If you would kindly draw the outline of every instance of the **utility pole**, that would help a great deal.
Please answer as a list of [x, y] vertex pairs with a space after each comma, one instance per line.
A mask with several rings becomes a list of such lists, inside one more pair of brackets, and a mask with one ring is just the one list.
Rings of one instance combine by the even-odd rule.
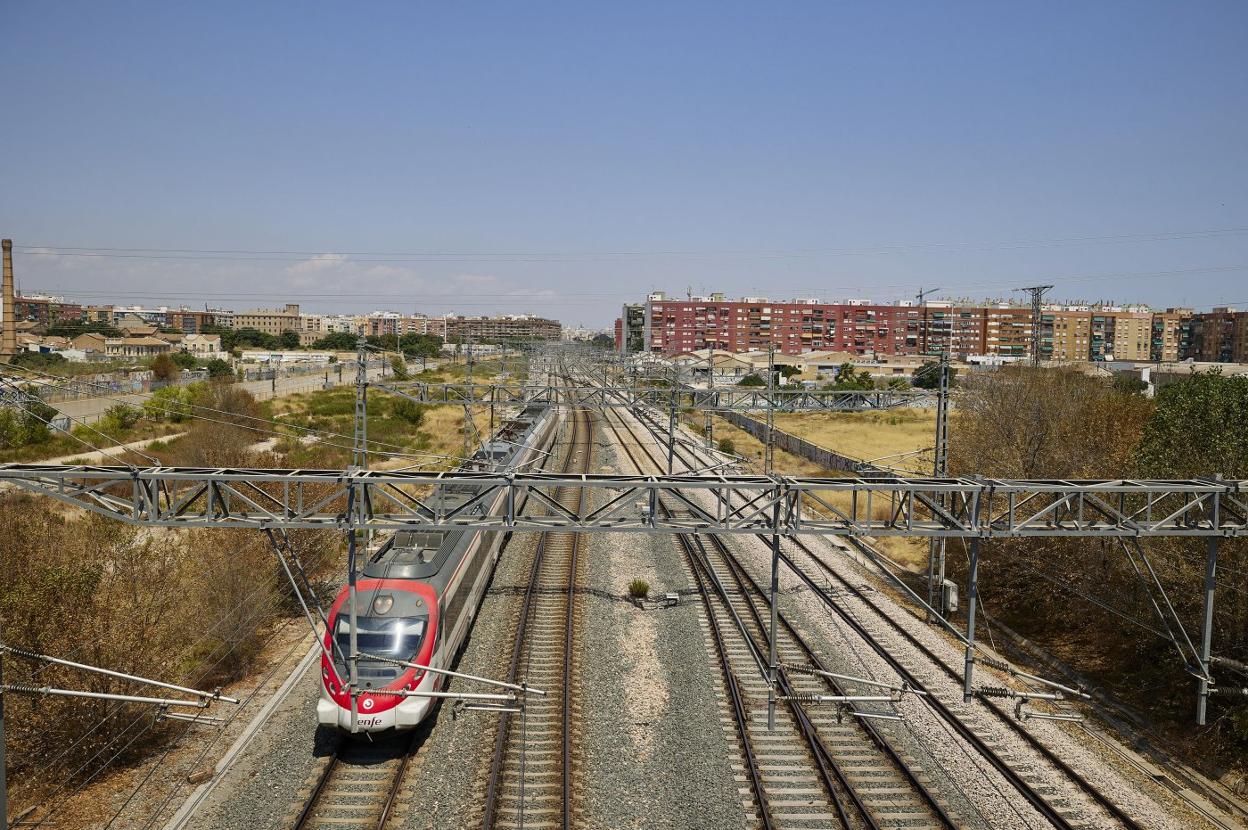
[[366, 340], [362, 335], [357, 338], [357, 368], [355, 386], [355, 411], [352, 466], [361, 469], [367, 468], [367, 393]]
[[712, 410], [710, 405], [714, 397], [714, 348], [712, 344], [708, 349], [708, 372], [706, 405], [704, 409], [704, 431], [708, 450], [714, 450], [713, 425], [713, 419]]
[[669, 426], [667, 468], [667, 475], [673, 475], [674, 463], [674, 453], [676, 418], [676, 381], [674, 376], [671, 382], [672, 384], [669, 390]]
[[1038, 285], [1016, 289], [1016, 291], [1022, 291], [1029, 292], [1031, 296], [1032, 322], [1032, 336], [1031, 363], [1032, 367], [1038, 367], [1040, 363], [1041, 331], [1043, 294], [1055, 286], [1049, 285]]
[[[937, 478], [943, 478], [948, 476], [947, 453], [947, 422], [949, 387], [949, 353], [943, 349], [940, 354], [938, 397], [933, 474]], [[929, 541], [928, 598], [929, 607], [935, 609], [939, 598], [939, 612], [942, 616], [948, 613], [944, 606], [943, 591], [945, 576], [945, 539], [932, 537]], [[944, 506], [944, 498], [942, 494], [938, 499], [938, 504]]]
[[466, 462], [475, 448], [472, 446], [473, 418], [472, 404], [474, 397], [473, 383], [474, 379], [474, 367], [473, 342], [470, 335], [467, 342], [466, 365], [466, 377], [468, 396], [464, 403], [463, 446], [461, 454], [462, 459]]
[[1211, 665], [1211, 646], [1218, 549], [1218, 537], [1214, 536], [1207, 539], [1207, 549], [1202, 620], [1202, 637], [1200, 659], [1202, 675], [1199, 681], [1197, 717], [1197, 724], [1202, 726], [1206, 725], [1206, 715], [1208, 699], [1210, 693], [1209, 684]]
[[766, 438], [764, 448], [764, 471], [765, 475], [771, 475], [774, 461], [774, 412], [775, 370], [775, 346], [774, 340], [769, 344], [768, 353], [767, 391], [768, 403], [766, 413]]

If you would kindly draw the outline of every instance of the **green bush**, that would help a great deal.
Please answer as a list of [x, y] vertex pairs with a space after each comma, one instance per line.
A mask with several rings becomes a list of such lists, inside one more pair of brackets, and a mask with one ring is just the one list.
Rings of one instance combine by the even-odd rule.
[[198, 361], [194, 355], [188, 352], [182, 351], [178, 351], [171, 354], [171, 360], [179, 369], [193, 369], [197, 367]]
[[395, 402], [392, 409], [393, 414], [398, 418], [405, 421], [413, 426], [418, 427], [423, 423], [425, 412], [425, 407], [410, 400], [404, 398]]
[[143, 404], [144, 416], [154, 421], [180, 423], [190, 415], [196, 392], [194, 388], [197, 384], [183, 386], [169, 386], [156, 390]]
[[96, 427], [99, 431], [110, 435], [128, 430], [135, 426], [143, 414], [138, 408], [119, 403], [109, 408], [101, 417]]
[[206, 364], [206, 368], [211, 379], [233, 378], [233, 373], [228, 362], [220, 358], [212, 358]]
[[628, 586], [628, 592], [629, 596], [635, 599], [645, 599], [649, 593], [649, 583], [642, 579], [633, 579]]
[[725, 438], [718, 441], [718, 448], [719, 452], [727, 454], [736, 454], [734, 441]]

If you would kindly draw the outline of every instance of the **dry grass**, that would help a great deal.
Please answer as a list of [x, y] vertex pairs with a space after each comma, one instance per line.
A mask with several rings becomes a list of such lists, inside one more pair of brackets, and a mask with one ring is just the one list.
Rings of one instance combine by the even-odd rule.
[[[776, 416], [777, 428], [800, 436], [821, 446], [855, 457], [869, 459], [931, 446], [934, 438], [935, 412], [930, 410], [905, 409], [886, 412], [851, 413], [815, 413]], [[874, 537], [873, 545], [905, 567], [918, 572], [927, 568], [928, 544], [922, 539], [903, 537]], [[751, 461], [750, 468], [756, 471], [762, 471], [763, 443], [721, 418], [714, 418], [715, 439], [727, 438], [733, 441], [737, 453]], [[829, 471], [808, 460], [777, 449], [774, 454], [774, 468], [777, 473], [789, 475], [839, 477], [841, 473]], [[851, 508], [851, 495], [834, 494], [825, 499], [833, 506], [848, 512]], [[928, 456], [921, 461], [902, 459], [901, 468], [914, 472], [931, 472], [923, 466], [931, 461]], [[891, 513], [887, 504], [873, 504], [872, 509], [873, 518], [884, 519]]]
[[775, 419], [777, 428], [847, 456], [863, 460], [885, 459], [880, 464], [915, 473], [930, 473], [931, 454], [915, 457], [885, 458], [932, 447], [934, 443], [935, 421], [936, 414], [934, 408], [900, 408], [875, 412], [778, 414]]

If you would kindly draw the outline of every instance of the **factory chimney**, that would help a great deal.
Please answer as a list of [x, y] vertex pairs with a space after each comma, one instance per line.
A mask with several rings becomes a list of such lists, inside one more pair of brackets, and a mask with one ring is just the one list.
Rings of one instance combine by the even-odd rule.
[[0, 362], [9, 362], [17, 353], [16, 330], [16, 320], [14, 296], [14, 279], [12, 259], [12, 239], [2, 239], [3, 256], [2, 315], [0, 322], [3, 328], [0, 338]]

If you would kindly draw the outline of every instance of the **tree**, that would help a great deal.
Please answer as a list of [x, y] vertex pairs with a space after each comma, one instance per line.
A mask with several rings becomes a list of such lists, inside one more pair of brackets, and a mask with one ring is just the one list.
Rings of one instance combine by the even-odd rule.
[[597, 348], [607, 350], [613, 349], [615, 345], [615, 341], [613, 336], [603, 333], [598, 333], [591, 340], [591, 345]]
[[20, 352], [11, 359], [11, 364], [37, 370], [49, 370], [56, 371], [63, 368], [67, 361], [64, 355], [54, 353]]
[[300, 336], [297, 331], [289, 330], [284, 330], [279, 337], [279, 343], [281, 348], [289, 350], [299, 349], [300, 344]]
[[193, 369], [197, 367], [198, 361], [194, 355], [185, 351], [172, 352], [171, 359], [176, 366], [182, 369]]
[[34, 396], [34, 390], [29, 390], [27, 399], [22, 403], [20, 412], [10, 408], [0, 408], [0, 448], [6, 449], [44, 443], [51, 438], [50, 424], [59, 414], [57, 410]]
[[1245, 415], [1248, 411], [1248, 376], [1223, 376], [1217, 369], [1195, 375], [1160, 387], [1155, 398], [1156, 408], [1144, 429], [1140, 447], [1140, 457], [1146, 476], [1183, 478], [1219, 474], [1233, 478], [1248, 477], [1248, 431], [1244, 427]]
[[737, 384], [738, 386], [749, 387], [762, 387], [766, 386], [766, 382], [756, 373], [750, 373], [741, 378]]
[[786, 364], [776, 366], [776, 370], [780, 376], [786, 380], [794, 376], [801, 374], [802, 370], [798, 367]]
[[395, 380], [407, 380], [408, 375], [406, 364], [402, 356], [398, 355], [393, 355], [390, 360], [393, 376]]
[[874, 381], [869, 371], [865, 370], [860, 371], [856, 370], [852, 363], [846, 362], [840, 365], [836, 371], [835, 381], [826, 388], [839, 391], [868, 390], [875, 388]]
[[220, 358], [212, 358], [206, 364], [206, 368], [210, 379], [218, 379], [233, 378], [233, 372], [228, 362]]
[[427, 334], [407, 333], [398, 340], [398, 346], [407, 358], [428, 358], [437, 356], [440, 352], [443, 342], [442, 338], [435, 335]]
[[[922, 364], [914, 373], [911, 380], [913, 387], [920, 389], [938, 389], [940, 384], [940, 363], [936, 361], [929, 361]], [[949, 385], [953, 386], [957, 370], [954, 366], [948, 368]]]
[[46, 334], [52, 336], [72, 338], [84, 333], [97, 333], [109, 337], [121, 337], [124, 333], [116, 327], [103, 322], [93, 321], [66, 321], [56, 323], [46, 328]]
[[322, 350], [345, 351], [355, 351], [357, 344], [358, 336], [349, 332], [332, 332], [312, 343], [314, 348]]
[[[248, 347], [271, 350], [277, 350], [280, 344], [278, 338], [273, 335], [259, 331], [253, 328], [242, 328], [233, 331], [233, 344], [231, 348]], [[223, 338], [223, 347], [226, 345]]]
[[399, 343], [397, 335], [388, 333], [379, 335], [371, 335], [366, 337], [367, 344], [376, 348], [389, 351], [397, 351], [399, 347]]
[[158, 380], [167, 382], [172, 380], [177, 377], [179, 371], [173, 360], [168, 354], [163, 353], [156, 356], [152, 361], [151, 368], [154, 378]]

